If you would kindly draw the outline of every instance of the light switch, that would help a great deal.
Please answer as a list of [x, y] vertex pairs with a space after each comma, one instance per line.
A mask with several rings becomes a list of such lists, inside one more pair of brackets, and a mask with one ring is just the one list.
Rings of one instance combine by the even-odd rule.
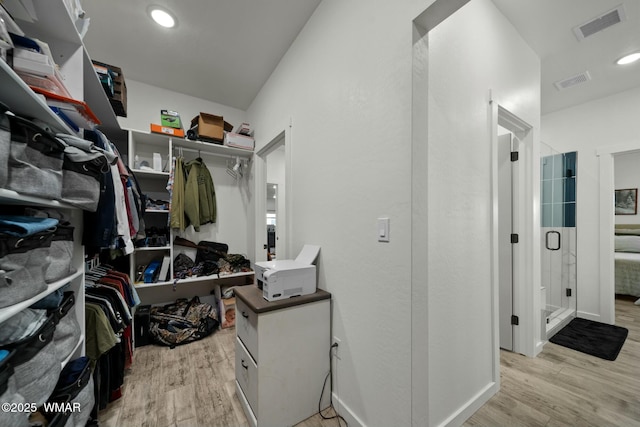
[[378, 218], [378, 241], [381, 242], [389, 242], [389, 228], [390, 222], [389, 218]]

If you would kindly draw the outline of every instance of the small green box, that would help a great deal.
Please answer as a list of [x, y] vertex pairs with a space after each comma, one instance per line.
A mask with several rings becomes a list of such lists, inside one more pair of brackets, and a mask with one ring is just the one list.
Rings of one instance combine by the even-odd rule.
[[170, 127], [180, 129], [182, 129], [182, 126], [179, 114], [177, 112], [169, 110], [161, 110], [161, 125], [166, 127]]

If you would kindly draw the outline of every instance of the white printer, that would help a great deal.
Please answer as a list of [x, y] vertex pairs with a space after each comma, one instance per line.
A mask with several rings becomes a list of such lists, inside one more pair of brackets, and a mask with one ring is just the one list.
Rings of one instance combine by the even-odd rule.
[[312, 294], [316, 292], [316, 267], [314, 263], [320, 251], [320, 247], [313, 245], [305, 245], [295, 260], [280, 260], [260, 262], [255, 262], [255, 268], [256, 278], [258, 285], [263, 291], [263, 297], [268, 301], [274, 301], [302, 295]]

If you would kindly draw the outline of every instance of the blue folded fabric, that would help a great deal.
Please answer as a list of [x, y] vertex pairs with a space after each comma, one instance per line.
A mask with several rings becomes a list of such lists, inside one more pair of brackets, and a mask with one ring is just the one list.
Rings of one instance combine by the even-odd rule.
[[18, 237], [25, 237], [54, 228], [58, 225], [58, 220], [53, 218], [41, 218], [29, 216], [7, 215], [0, 215], [0, 233], [2, 233]]
[[80, 357], [71, 361], [65, 366], [60, 375], [56, 388], [60, 388], [65, 387], [78, 381], [78, 380], [88, 364], [90, 363], [90, 359], [84, 355]]
[[9, 351], [5, 350], [0, 350], [0, 362], [6, 358], [9, 354]]

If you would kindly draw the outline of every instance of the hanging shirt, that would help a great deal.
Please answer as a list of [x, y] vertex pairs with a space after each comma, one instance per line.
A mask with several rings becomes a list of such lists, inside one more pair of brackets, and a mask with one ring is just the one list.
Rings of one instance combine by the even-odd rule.
[[86, 341], [85, 347], [87, 356], [94, 360], [96, 360], [119, 342], [119, 340], [115, 334], [103, 310], [97, 304], [85, 303]]

